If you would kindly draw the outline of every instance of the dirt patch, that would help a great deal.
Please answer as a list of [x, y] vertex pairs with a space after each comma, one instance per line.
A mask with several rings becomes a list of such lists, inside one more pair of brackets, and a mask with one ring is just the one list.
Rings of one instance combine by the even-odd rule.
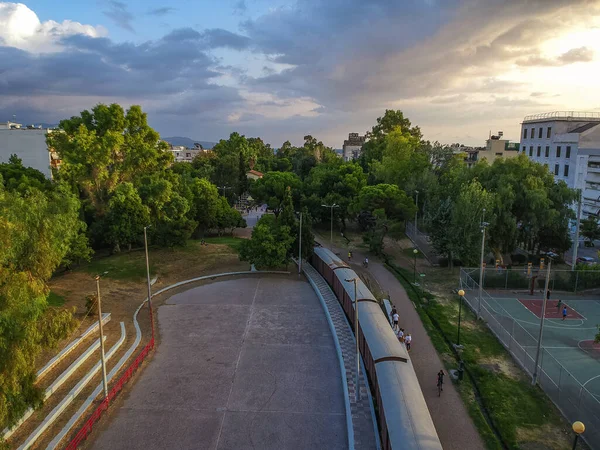
[[[517, 429], [517, 436], [520, 448], [527, 450], [563, 450], [567, 448], [571, 448], [573, 436], [573, 433], [567, 427], [547, 424], [543, 426], [534, 428], [521, 428]], [[586, 449], [588, 448], [581, 440], [577, 448]]]

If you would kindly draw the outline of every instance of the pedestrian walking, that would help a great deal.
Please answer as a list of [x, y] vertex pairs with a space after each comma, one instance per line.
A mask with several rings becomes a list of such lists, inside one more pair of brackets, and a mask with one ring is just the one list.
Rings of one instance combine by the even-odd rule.
[[404, 329], [402, 328], [401, 327], [397, 334], [398, 339], [400, 342], [404, 342]]
[[393, 315], [394, 330], [398, 329], [398, 326], [399, 316], [397, 312]]
[[396, 308], [392, 304], [392, 309], [390, 313], [390, 322], [393, 328], [393, 317], [397, 312]]
[[551, 294], [551, 290], [549, 288], [546, 295], [546, 300], [549, 301], [550, 299]]
[[404, 339], [406, 345], [407, 351], [410, 351], [411, 349], [412, 335], [411, 337], [410, 333], [407, 333]]
[[565, 306], [563, 307], [562, 316], [562, 320], [564, 321], [566, 319], [567, 315], [567, 307]]
[[560, 310], [562, 305], [562, 301], [559, 299], [556, 306], [557, 308], [557, 314]]

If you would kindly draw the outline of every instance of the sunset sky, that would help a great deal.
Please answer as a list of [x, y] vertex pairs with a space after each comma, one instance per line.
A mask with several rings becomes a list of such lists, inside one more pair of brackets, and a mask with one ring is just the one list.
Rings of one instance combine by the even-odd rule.
[[16, 118], [21, 123], [55, 123], [97, 103], [141, 104], [153, 126], [164, 136], [186, 136], [196, 139], [216, 141], [234, 131], [251, 136], [260, 136], [277, 148], [287, 138], [297, 145], [307, 133], [338, 149], [349, 132], [366, 132], [386, 109], [400, 109], [424, 131], [425, 139], [481, 145], [490, 132], [504, 131], [505, 138], [519, 140], [520, 121], [528, 114], [558, 110], [600, 111], [600, 0], [387, 0], [300, 0], [295, 2], [254, 0], [194, 1], [190, 0], [74, 1], [29, 0], [26, 4], [0, 2], [0, 122]]

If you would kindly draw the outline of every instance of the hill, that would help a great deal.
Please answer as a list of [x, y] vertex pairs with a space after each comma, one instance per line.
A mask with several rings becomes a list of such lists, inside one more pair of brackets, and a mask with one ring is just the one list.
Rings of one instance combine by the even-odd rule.
[[191, 139], [187, 137], [164, 137], [161, 139], [173, 145], [178, 146], [185, 146], [189, 148], [193, 148], [195, 143], [201, 144], [203, 148], [208, 149], [213, 148], [216, 144], [215, 142], [196, 140]]

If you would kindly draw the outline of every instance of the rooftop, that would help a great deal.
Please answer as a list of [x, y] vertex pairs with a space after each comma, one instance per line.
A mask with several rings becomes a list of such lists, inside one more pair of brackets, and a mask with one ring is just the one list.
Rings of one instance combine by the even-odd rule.
[[590, 112], [568, 111], [556, 111], [550, 112], [537, 114], [533, 115], [529, 115], [524, 118], [523, 123], [545, 121], [560, 120], [575, 121], [579, 120], [586, 121], [600, 121], [600, 112]]

